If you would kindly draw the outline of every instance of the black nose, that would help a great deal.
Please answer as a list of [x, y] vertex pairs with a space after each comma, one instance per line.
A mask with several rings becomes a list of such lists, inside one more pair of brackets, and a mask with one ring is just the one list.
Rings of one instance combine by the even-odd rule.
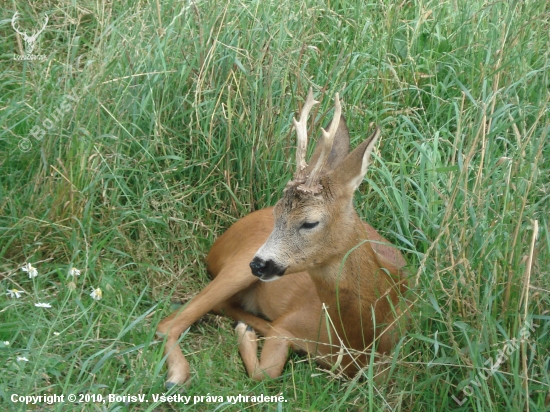
[[265, 268], [265, 262], [262, 260], [255, 257], [250, 263], [249, 265], [254, 275], [259, 277], [263, 276]]
[[259, 278], [270, 277], [275, 276], [273, 275], [282, 276], [284, 273], [284, 269], [278, 267], [274, 261], [270, 259], [268, 260], [264, 260], [255, 256], [254, 258], [249, 264], [253, 274]]

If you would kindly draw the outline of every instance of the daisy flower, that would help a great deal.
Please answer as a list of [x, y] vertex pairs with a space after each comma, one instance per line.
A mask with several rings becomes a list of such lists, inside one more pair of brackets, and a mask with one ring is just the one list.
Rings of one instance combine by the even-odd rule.
[[69, 276], [80, 276], [81, 272], [80, 270], [74, 267], [72, 267], [69, 272]]
[[99, 288], [94, 289], [92, 286], [92, 291], [90, 294], [90, 295], [93, 299], [98, 301], [102, 299], [102, 290]]
[[34, 305], [35, 307], [44, 308], [51, 308], [51, 305], [47, 303], [35, 303]]
[[25, 357], [21, 356], [17, 356], [17, 361], [20, 362], [27, 362], [30, 360]]
[[4, 346], [9, 346], [10, 344], [10, 342], [9, 341], [5, 341], [3, 342]]
[[8, 289], [6, 295], [7, 295], [11, 298], [20, 298], [22, 293], [24, 293], [25, 292], [20, 290], [14, 289]]
[[36, 268], [31, 265], [33, 264], [29, 263], [27, 263], [20, 269], [23, 271], [28, 273], [29, 278], [31, 278], [31, 279], [38, 276], [38, 272]]

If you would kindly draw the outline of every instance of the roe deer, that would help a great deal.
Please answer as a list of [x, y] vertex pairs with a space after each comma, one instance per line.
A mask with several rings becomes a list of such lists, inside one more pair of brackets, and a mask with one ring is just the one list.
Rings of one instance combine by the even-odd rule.
[[[168, 367], [167, 386], [186, 382], [190, 376], [189, 365], [177, 343], [179, 336], [204, 314], [210, 311], [228, 316], [240, 322], [236, 328], [239, 349], [248, 375], [257, 380], [281, 375], [290, 348], [309, 353], [324, 367], [339, 366], [345, 374], [352, 376], [369, 362], [367, 350], [374, 349], [373, 344], [377, 340], [376, 351], [388, 354], [398, 338], [394, 322], [400, 314], [400, 295], [406, 290], [402, 270], [406, 263], [400, 252], [392, 246], [368, 224], [361, 221], [353, 207], [353, 195], [365, 176], [371, 153], [380, 134], [379, 129], [349, 154], [349, 136], [337, 93], [335, 97], [335, 114], [327, 132], [324, 128], [308, 165], [305, 161], [307, 145], [307, 120], [309, 111], [316, 102], [310, 90], [299, 121], [294, 120], [298, 140], [296, 158], [297, 168], [293, 178], [287, 185], [281, 198], [275, 206], [254, 212], [235, 223], [215, 242], [206, 260], [208, 270], [213, 278], [212, 282], [185, 306], [160, 322], [156, 332], [161, 336], [166, 336], [165, 351]], [[257, 355], [256, 331], [266, 338], [259, 361]]]

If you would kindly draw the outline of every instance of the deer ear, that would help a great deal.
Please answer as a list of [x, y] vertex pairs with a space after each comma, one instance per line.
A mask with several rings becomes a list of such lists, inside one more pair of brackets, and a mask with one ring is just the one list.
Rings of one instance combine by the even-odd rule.
[[[325, 170], [331, 170], [337, 167], [345, 158], [349, 152], [350, 140], [349, 133], [344, 116], [341, 116], [335, 136], [330, 154], [325, 165]], [[309, 160], [309, 165], [306, 170], [306, 175], [308, 175], [314, 168], [321, 154], [324, 143], [324, 138], [322, 134], [317, 141], [314, 151]], [[325, 129], [327, 131], [330, 127], [331, 121]]]
[[345, 189], [351, 196], [355, 190], [359, 187], [367, 171], [370, 161], [370, 157], [375, 144], [381, 135], [380, 129], [377, 127], [372, 135], [364, 141], [345, 158], [342, 162], [333, 172], [333, 181]]

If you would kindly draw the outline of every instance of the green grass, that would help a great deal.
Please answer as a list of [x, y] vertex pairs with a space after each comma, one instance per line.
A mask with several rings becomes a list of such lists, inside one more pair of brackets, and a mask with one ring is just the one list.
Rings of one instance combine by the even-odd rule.
[[[370, 410], [543, 411], [550, 387], [550, 236], [549, 229], [550, 9], [546, 1], [413, 1], [224, 1], [78, 2], [74, 1], [7, 2], [0, 13], [0, 366], [0, 396], [3, 410], [39, 409], [10, 401], [11, 395], [77, 394], [162, 395], [165, 375], [161, 342], [154, 340], [157, 321], [171, 312], [171, 301], [188, 300], [209, 282], [203, 260], [213, 240], [241, 216], [276, 202], [294, 169], [294, 135], [291, 121], [311, 84], [322, 103], [314, 115], [319, 126], [330, 118], [333, 93], [341, 94], [354, 145], [366, 138], [370, 122], [380, 124], [384, 134], [367, 177], [356, 198], [357, 211], [404, 251], [410, 266], [415, 304], [409, 329], [392, 357], [393, 367], [388, 383], [336, 379], [305, 358], [293, 354], [280, 379], [257, 383], [246, 378], [229, 320], [208, 314], [180, 340], [193, 369], [193, 381], [185, 396], [284, 395], [286, 403], [198, 403], [189, 410], [274, 410], [357, 411]], [[17, 61], [26, 44], [10, 26], [16, 9], [29, 34], [46, 12], [50, 19], [33, 52], [47, 56], [45, 61]], [[143, 403], [81, 403], [82, 410], [177, 410], [184, 405]], [[489, 368], [513, 338], [527, 338], [497, 367]], [[40, 271], [33, 280], [19, 269], [28, 261]], [[57, 403], [44, 409], [73, 411], [76, 405]], [[92, 287], [103, 289], [103, 299], [95, 302], [89, 295]], [[9, 298], [4, 291], [14, 288], [25, 292], [20, 299]], [[47, 132], [39, 141], [30, 134], [36, 124]], [[526, 320], [539, 326], [527, 335], [520, 335]], [[67, 276], [71, 266], [83, 271], [76, 280]], [[33, 306], [38, 301], [52, 304], [50, 310]]]

